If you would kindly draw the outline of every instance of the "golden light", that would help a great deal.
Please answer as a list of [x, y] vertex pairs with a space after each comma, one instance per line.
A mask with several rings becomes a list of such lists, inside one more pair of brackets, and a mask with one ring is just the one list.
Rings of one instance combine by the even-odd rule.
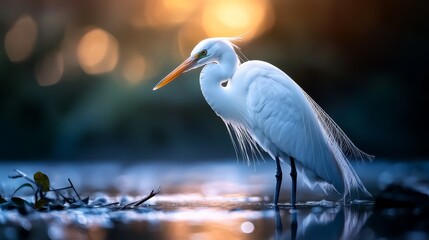
[[248, 40], [260, 34], [270, 28], [274, 21], [274, 14], [271, 8], [269, 1], [265, 0], [219, 0], [215, 1], [209, 1], [204, 8], [202, 19], [203, 27], [208, 37], [231, 36], [237, 36], [245, 34], [244, 39]]
[[46, 55], [41, 63], [37, 64], [35, 72], [37, 81], [38, 81], [39, 85], [43, 86], [47, 86], [52, 85], [58, 82], [61, 78], [63, 74], [64, 70], [64, 59], [62, 53], [56, 52]]
[[246, 221], [242, 223], [240, 227], [242, 232], [245, 233], [252, 233], [254, 231], [254, 227], [255, 228], [253, 223], [248, 221]]
[[210, 209], [194, 209], [190, 210], [185, 208], [180, 208], [171, 213], [156, 213], [152, 215], [152, 219], [156, 219], [161, 222], [166, 221], [165, 225], [162, 227], [166, 230], [164, 239], [189, 239], [191, 235], [197, 239], [222, 239], [228, 236], [227, 239], [246, 239], [250, 238], [245, 234], [249, 234], [255, 231], [256, 223], [260, 222], [263, 216], [261, 212], [249, 210], [233, 212], [226, 210], [226, 209], [214, 207]]
[[126, 60], [123, 66], [123, 75], [127, 81], [133, 84], [135, 84], [142, 80], [144, 76], [146, 67], [146, 62], [143, 56], [139, 55], [135, 55], [130, 57], [130, 58]]
[[95, 28], [90, 30], [83, 36], [78, 45], [77, 52], [77, 56], [78, 62], [84, 71], [90, 74], [96, 74], [108, 72], [113, 70], [116, 66], [118, 61], [119, 49], [117, 41], [112, 35], [107, 32], [99, 28]]
[[199, 5], [200, 1], [194, 0], [149, 0], [145, 1], [141, 1], [137, 3], [136, 9], [129, 22], [134, 26], [138, 27], [147, 26], [167, 26], [176, 24], [181, 23], [187, 20], [197, 8]]
[[37, 37], [37, 26], [33, 18], [28, 15], [23, 15], [18, 19], [12, 27], [6, 34], [4, 43], [5, 49], [7, 55], [11, 61], [16, 62], [22, 61], [29, 57], [33, 50]]
[[178, 34], [178, 44], [180, 56], [181, 59], [187, 58], [195, 45], [197, 43], [203, 39], [207, 37], [200, 23], [196, 21], [191, 21], [186, 24], [182, 26]]

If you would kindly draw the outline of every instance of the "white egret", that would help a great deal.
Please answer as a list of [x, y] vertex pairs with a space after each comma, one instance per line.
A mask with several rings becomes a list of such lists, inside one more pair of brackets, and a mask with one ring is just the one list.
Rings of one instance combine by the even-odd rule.
[[237, 38], [209, 38], [198, 43], [192, 51], [190, 57], [181, 64], [157, 84], [153, 90], [159, 89], [172, 81], [182, 73], [203, 66], [200, 76], [200, 84], [202, 92], [207, 102], [216, 113], [225, 123], [230, 134], [235, 133], [238, 145], [244, 156], [249, 160], [249, 152], [253, 154], [258, 151], [258, 145], [276, 161], [276, 184], [274, 202], [277, 206], [282, 178], [281, 161], [290, 164], [291, 170], [290, 174], [292, 181], [291, 204], [295, 209], [297, 172], [302, 175], [304, 182], [312, 188], [317, 184], [325, 191], [332, 188], [345, 197], [355, 191], [370, 196], [346, 157], [351, 155], [361, 158], [367, 158], [371, 157], [358, 149], [330, 117], [286, 74], [271, 64], [261, 61], [249, 61], [241, 63], [235, 51], [236, 46], [232, 43]]

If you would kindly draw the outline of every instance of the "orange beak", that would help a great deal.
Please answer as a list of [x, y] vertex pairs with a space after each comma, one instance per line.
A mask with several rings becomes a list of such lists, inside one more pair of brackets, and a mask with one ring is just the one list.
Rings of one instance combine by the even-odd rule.
[[191, 57], [187, 59], [181, 64], [171, 72], [158, 83], [153, 89], [154, 90], [156, 90], [166, 85], [172, 81], [180, 75], [188, 70], [192, 68], [193, 64], [196, 62], [197, 58], [196, 56], [191, 56]]

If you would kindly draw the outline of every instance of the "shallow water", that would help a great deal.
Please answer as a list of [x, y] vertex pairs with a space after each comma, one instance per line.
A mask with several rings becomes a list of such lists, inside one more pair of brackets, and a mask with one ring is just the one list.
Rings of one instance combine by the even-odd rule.
[[[180, 200], [180, 204], [173, 200], [180, 197], [162, 196], [158, 197], [171, 200], [154, 202], [134, 210], [114, 211], [105, 208], [97, 209], [72, 209], [47, 213], [36, 212], [24, 217], [13, 211], [3, 213], [2, 239], [128, 239], [294, 239], [317, 239], [323, 234], [323, 239], [348, 239], [361, 235], [361, 229], [371, 212], [371, 203], [355, 205], [348, 207], [342, 207], [329, 202], [302, 204], [296, 212], [291, 212], [289, 206], [285, 205], [276, 210], [271, 204], [250, 199], [233, 198], [217, 199], [199, 199], [195, 196], [190, 196], [193, 200]], [[371, 230], [364, 233], [366, 238], [375, 236]]]
[[[34, 212], [24, 217], [16, 211], [0, 211], [0, 239], [190, 239], [380, 239], [424, 239], [429, 238], [429, 233], [414, 223], [407, 226], [407, 221], [400, 221], [409, 216], [396, 211], [373, 213], [374, 202], [370, 201], [356, 201], [346, 206], [342, 202], [330, 201], [339, 197], [334, 194], [326, 195], [318, 189], [312, 191], [298, 183], [298, 211], [290, 211], [289, 198], [289, 180], [284, 176], [280, 206], [277, 210], [271, 203], [274, 186], [274, 162], [268, 162], [249, 166], [233, 161], [222, 161], [206, 163], [172, 163], [122, 164], [118, 162], [82, 164], [58, 164], [49, 166], [44, 164], [23, 164], [3, 163], [0, 172], [1, 189], [2, 196], [9, 194], [24, 181], [8, 179], [7, 175], [17, 168], [29, 174], [41, 170], [51, 177], [51, 185], [59, 188], [67, 185], [67, 177], [71, 179], [82, 196], [90, 195], [90, 201], [119, 202], [125, 203], [142, 198], [152, 190], [161, 187], [161, 193], [134, 210], [113, 210], [106, 208], [81, 208], [47, 212]], [[377, 190], [384, 182], [393, 180], [380, 179], [380, 175], [390, 175], [397, 167], [390, 164], [377, 163], [370, 165], [357, 167], [358, 173], [373, 194], [377, 195]], [[427, 165], [406, 168], [402, 174], [413, 171], [413, 177], [426, 173]], [[389, 230], [397, 223], [402, 224], [402, 231]]]

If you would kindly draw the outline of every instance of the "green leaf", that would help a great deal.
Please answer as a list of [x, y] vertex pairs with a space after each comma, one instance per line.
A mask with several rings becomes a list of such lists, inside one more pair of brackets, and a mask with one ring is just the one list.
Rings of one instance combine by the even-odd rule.
[[33, 209], [32, 204], [21, 198], [17, 197], [12, 197], [10, 201], [11, 203], [11, 204], [8, 209], [12, 209], [14, 208], [9, 208], [14, 206], [18, 211], [21, 215], [27, 215], [32, 212]]
[[0, 204], [3, 203], [7, 202], [6, 198], [5, 200], [0, 194]]
[[7, 202], [1, 203], [0, 204], [0, 209], [3, 210], [9, 210], [9, 209], [11, 205], [11, 204], [8, 200]]
[[10, 201], [13, 204], [17, 207], [22, 207], [26, 205], [24, 204], [30, 204], [27, 201], [21, 198], [17, 197], [12, 197]]
[[64, 210], [65, 209], [64, 205], [58, 204], [52, 204], [49, 209], [52, 210]]
[[40, 209], [48, 204], [48, 201], [44, 199], [40, 199], [36, 201], [34, 208], [36, 209]]
[[48, 176], [43, 173], [39, 171], [35, 173], [33, 177], [36, 183], [41, 186], [41, 188], [42, 192], [46, 192], [49, 191], [50, 186], [50, 182]]
[[31, 188], [31, 190], [32, 188], [34, 192], [35, 191], [34, 186], [29, 183], [25, 183], [21, 185], [14, 191], [15, 192], [11, 195], [13, 196], [21, 189], [27, 187]]

